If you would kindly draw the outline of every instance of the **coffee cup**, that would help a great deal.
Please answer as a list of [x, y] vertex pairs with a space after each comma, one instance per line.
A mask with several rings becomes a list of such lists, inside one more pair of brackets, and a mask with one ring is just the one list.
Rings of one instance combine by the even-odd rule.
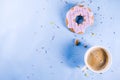
[[86, 51], [86, 52], [84, 56], [85, 67], [92, 71], [96, 73], [102, 73], [106, 71], [110, 68], [112, 62], [110, 52], [105, 48], [101, 46], [94, 46], [90, 48]]

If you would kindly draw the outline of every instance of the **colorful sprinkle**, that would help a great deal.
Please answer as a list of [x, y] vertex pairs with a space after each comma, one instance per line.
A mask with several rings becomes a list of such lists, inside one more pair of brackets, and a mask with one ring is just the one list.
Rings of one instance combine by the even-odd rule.
[[94, 34], [92, 31], [91, 36], [95, 36], [95, 32]]
[[88, 77], [88, 73], [85, 73], [84, 76]]
[[50, 22], [51, 25], [56, 24], [54, 22]]

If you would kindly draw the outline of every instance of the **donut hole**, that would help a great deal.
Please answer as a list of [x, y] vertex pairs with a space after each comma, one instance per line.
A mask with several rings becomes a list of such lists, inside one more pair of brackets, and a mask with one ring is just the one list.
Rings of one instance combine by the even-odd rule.
[[78, 16], [77, 16], [75, 20], [78, 25], [80, 24], [84, 21], [84, 17], [80, 15]]

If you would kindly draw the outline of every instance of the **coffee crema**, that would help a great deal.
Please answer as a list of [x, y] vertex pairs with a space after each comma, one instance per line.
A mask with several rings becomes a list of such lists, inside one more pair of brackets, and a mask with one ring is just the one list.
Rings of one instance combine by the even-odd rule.
[[88, 56], [87, 61], [89, 66], [94, 70], [101, 70], [105, 68], [107, 66], [108, 62], [108, 56], [106, 51], [102, 48], [96, 48], [92, 50], [91, 50]]

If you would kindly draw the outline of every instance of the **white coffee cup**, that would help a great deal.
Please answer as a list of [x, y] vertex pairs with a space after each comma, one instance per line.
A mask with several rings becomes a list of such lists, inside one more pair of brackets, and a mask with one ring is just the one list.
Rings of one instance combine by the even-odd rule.
[[[105, 48], [101, 46], [94, 46], [90, 48], [86, 51], [86, 52], [84, 56], [85, 68], [87, 68], [92, 71], [96, 73], [103, 73], [107, 71], [110, 67], [112, 63], [111, 55], [110, 55], [109, 51]], [[102, 48], [104, 50], [108, 57], [108, 61], [104, 68], [100, 70], [95, 70], [92, 68], [91, 67], [88, 63], [87, 59], [88, 59], [89, 56], [88, 56], [92, 50], [99, 49], [97, 48]]]

